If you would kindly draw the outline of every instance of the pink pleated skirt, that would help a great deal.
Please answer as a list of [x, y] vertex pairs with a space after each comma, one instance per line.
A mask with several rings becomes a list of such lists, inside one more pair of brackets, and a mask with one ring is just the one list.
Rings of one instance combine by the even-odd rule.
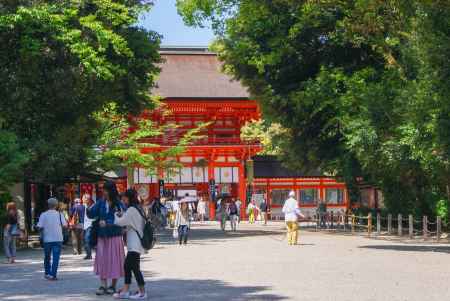
[[124, 246], [123, 240], [121, 236], [117, 236], [113, 237], [99, 237], [98, 239], [95, 259], [94, 266], [94, 272], [102, 279], [118, 279], [124, 276], [124, 261], [125, 257]]

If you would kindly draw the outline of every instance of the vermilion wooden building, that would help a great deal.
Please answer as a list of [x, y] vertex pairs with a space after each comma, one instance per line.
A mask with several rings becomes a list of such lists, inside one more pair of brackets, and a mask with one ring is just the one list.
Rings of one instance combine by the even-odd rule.
[[[244, 87], [221, 72], [221, 65], [216, 55], [203, 48], [166, 48], [161, 50], [161, 54], [164, 59], [158, 85], [152, 94], [159, 94], [167, 105], [172, 114], [168, 116], [153, 114], [151, 118], [160, 123], [174, 122], [181, 126], [180, 131], [195, 127], [202, 122], [210, 122], [206, 137], [189, 146], [184, 154], [180, 155], [177, 159], [184, 166], [175, 174], [170, 176], [161, 171], [158, 176], [149, 176], [145, 170], [137, 168], [134, 173], [134, 182], [138, 187], [140, 194], [150, 197], [159, 195], [159, 179], [164, 178], [164, 189], [172, 191], [173, 195], [182, 196], [186, 194], [209, 197], [212, 191], [208, 184], [213, 179], [219, 194], [227, 194], [232, 197], [239, 198], [245, 203], [247, 187], [245, 164], [247, 159], [254, 157], [254, 172], [253, 197], [257, 200], [263, 198], [268, 199], [273, 213], [277, 214], [289, 191], [296, 191], [298, 199], [306, 214], [311, 214], [315, 211], [317, 198], [326, 199], [329, 209], [343, 210], [349, 205], [346, 187], [343, 183], [339, 183], [334, 179], [317, 174], [304, 174], [298, 171], [290, 171], [284, 168], [272, 157], [256, 156], [261, 150], [260, 144], [247, 144], [240, 139], [240, 129], [248, 121], [262, 118], [257, 100], [251, 98]], [[160, 138], [159, 143], [164, 146], [173, 144], [177, 136], [177, 132]], [[211, 214], [214, 207], [211, 203]]]

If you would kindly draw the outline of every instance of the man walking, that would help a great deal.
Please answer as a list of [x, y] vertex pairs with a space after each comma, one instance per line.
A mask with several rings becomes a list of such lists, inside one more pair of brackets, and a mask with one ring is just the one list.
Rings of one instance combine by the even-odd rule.
[[327, 228], [326, 222], [326, 218], [327, 210], [325, 201], [321, 199], [319, 199], [317, 211], [317, 213], [319, 217], [319, 228], [323, 228], [323, 229]]
[[282, 211], [284, 213], [287, 230], [287, 239], [289, 245], [296, 245], [298, 240], [298, 217], [303, 217], [300, 211], [297, 200], [295, 198], [295, 192], [291, 191], [289, 194], [289, 198], [285, 201]]
[[88, 260], [92, 259], [91, 235], [92, 229], [92, 225], [93, 219], [90, 219], [87, 215], [87, 209], [91, 207], [95, 202], [94, 202], [89, 194], [84, 194], [82, 199], [85, 207], [84, 221], [83, 225], [84, 233], [83, 237], [84, 239], [84, 247], [86, 254], [85, 258], [83, 259]]
[[69, 226], [71, 231], [71, 235], [73, 251], [73, 255], [82, 255], [82, 244], [84, 228], [83, 224], [85, 216], [86, 208], [84, 204], [82, 204], [80, 199], [76, 198], [74, 201], [74, 205], [70, 208], [69, 213]]
[[[57, 272], [63, 240], [63, 227], [67, 227], [67, 222], [63, 214], [57, 211], [56, 208], [58, 204], [58, 200], [55, 198], [51, 198], [47, 200], [49, 209], [40, 215], [37, 227], [41, 230], [44, 249], [44, 260], [45, 278], [48, 280], [53, 281], [57, 280]], [[50, 263], [51, 257], [52, 259], [52, 263]]]
[[263, 199], [260, 205], [260, 209], [262, 217], [265, 226], [266, 224], [267, 226], [268, 217], [268, 213], [269, 209], [266, 200]]
[[238, 211], [237, 207], [234, 201], [232, 200], [229, 205], [228, 208], [228, 215], [230, 219], [231, 227], [232, 231], [234, 231], [234, 233], [237, 229]]

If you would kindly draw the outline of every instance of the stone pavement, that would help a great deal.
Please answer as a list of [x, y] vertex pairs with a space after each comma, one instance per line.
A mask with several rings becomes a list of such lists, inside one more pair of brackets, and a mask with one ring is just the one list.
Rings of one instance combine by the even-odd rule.
[[[144, 257], [142, 265], [146, 280], [150, 300], [362, 300], [418, 300], [450, 300], [450, 248], [449, 244], [400, 243], [355, 236], [339, 235], [301, 231], [301, 245], [288, 247], [283, 234], [283, 224], [274, 222], [268, 226], [241, 224], [238, 233], [222, 233], [217, 224], [193, 225], [190, 244], [185, 247], [174, 244], [169, 231], [164, 232], [157, 247]], [[0, 265], [0, 300], [59, 300], [64, 301], [111, 300], [111, 297], [95, 297], [94, 292], [99, 283], [92, 271], [92, 262], [82, 261], [81, 256], [63, 255], [58, 282], [48, 282], [42, 278], [41, 250], [19, 252], [19, 262], [16, 266]]]

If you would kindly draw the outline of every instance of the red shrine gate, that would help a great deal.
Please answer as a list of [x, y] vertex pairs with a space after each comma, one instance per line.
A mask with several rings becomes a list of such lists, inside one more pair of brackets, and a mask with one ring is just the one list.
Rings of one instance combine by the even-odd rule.
[[[268, 200], [274, 214], [280, 214], [280, 208], [290, 190], [294, 190], [301, 206], [306, 215], [314, 214], [318, 198], [327, 201], [329, 210], [338, 211], [347, 209], [349, 205], [347, 189], [343, 183], [338, 183], [335, 178], [325, 177], [319, 173], [307, 173], [300, 171], [289, 171], [273, 158], [258, 156], [254, 157], [262, 148], [259, 144], [247, 144], [240, 140], [241, 127], [248, 121], [260, 119], [261, 115], [257, 102], [251, 99], [245, 88], [220, 72], [221, 65], [215, 54], [201, 48], [171, 48], [160, 51], [164, 61], [158, 83], [154, 93], [160, 95], [171, 113], [165, 116], [155, 111], [147, 117], [160, 124], [173, 123], [180, 125], [178, 129], [159, 138], [155, 142], [163, 147], [173, 145], [185, 131], [196, 127], [203, 122], [210, 123], [204, 133], [205, 137], [187, 148], [186, 152], [175, 159], [183, 165], [175, 174], [169, 174], [160, 169], [155, 176], [149, 176], [146, 171], [138, 168], [134, 171], [134, 182], [142, 195], [146, 198], [156, 197], [160, 194], [159, 180], [164, 179], [164, 188], [172, 191], [175, 196], [182, 196], [186, 193], [202, 196], [206, 199], [210, 198], [209, 181], [214, 180], [219, 194], [224, 193], [241, 200], [246, 205], [247, 182], [244, 163], [252, 156], [255, 160], [254, 181], [252, 187], [254, 199], [259, 200], [263, 198]], [[214, 214], [214, 204], [210, 202], [210, 214]], [[154, 152], [160, 149], [143, 149], [142, 152]], [[377, 206], [371, 203], [371, 207]]]

